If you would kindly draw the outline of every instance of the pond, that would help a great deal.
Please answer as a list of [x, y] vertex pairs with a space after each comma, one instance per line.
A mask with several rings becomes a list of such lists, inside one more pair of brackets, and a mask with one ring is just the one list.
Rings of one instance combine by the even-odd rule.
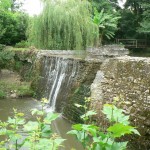
[[[34, 108], [39, 108], [40, 110], [40, 102], [32, 99], [30, 98], [26, 99], [8, 99], [0, 100], [0, 120], [5, 121], [7, 120], [8, 116], [12, 116], [13, 114], [13, 108], [17, 109], [19, 113], [20, 112], [23, 112], [25, 114], [25, 118], [28, 120], [32, 120], [33, 118], [33, 117], [30, 112], [30, 110]], [[71, 135], [67, 135], [66, 133], [71, 129], [71, 125], [68, 121], [61, 117], [59, 117], [59, 118], [54, 121], [53, 120], [52, 126], [53, 132], [55, 132], [61, 136], [63, 138], [67, 140], [63, 143], [64, 147], [60, 149], [63, 150], [71, 150], [73, 148], [77, 150], [81, 150], [83, 149], [81, 144], [76, 140], [76, 138]]]

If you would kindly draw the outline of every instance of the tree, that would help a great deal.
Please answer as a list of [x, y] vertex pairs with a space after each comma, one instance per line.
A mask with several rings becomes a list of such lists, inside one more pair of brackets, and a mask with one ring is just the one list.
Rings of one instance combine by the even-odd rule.
[[2, 10], [15, 12], [19, 10], [23, 4], [23, 1], [25, 0], [16, 1], [18, 0], [0, 0], [0, 9]]
[[22, 40], [24, 40], [26, 39], [25, 32], [26, 34], [27, 23], [28, 15], [23, 12], [19, 10], [20, 2], [18, 4], [16, 0], [0, 0], [0, 44], [10, 45], [14, 45]]
[[105, 38], [110, 39], [114, 37], [114, 34], [117, 29], [117, 24], [120, 17], [115, 15], [116, 14], [104, 13], [104, 9], [102, 9], [100, 13], [95, 9], [94, 16], [94, 20], [93, 18], [94, 23], [96, 23], [99, 27], [100, 45], [101, 44], [104, 37], [107, 37]]
[[98, 27], [97, 25], [93, 23], [91, 16], [91, 8], [90, 4], [86, 1], [76, 0], [68, 0], [64, 1], [60, 0], [55, 1], [51, 0], [45, 0], [44, 2], [44, 6], [43, 11], [40, 15], [33, 18], [30, 25], [29, 26], [28, 31], [29, 37], [28, 39], [30, 43], [38, 48], [47, 49], [64, 49], [68, 50], [68, 49], [72, 50], [81, 49], [86, 49], [86, 47], [91, 46], [97, 41], [98, 35]]
[[149, 0], [127, 0], [125, 4], [125, 8], [121, 10], [120, 9], [121, 14], [121, 18], [119, 22], [119, 30], [117, 32], [117, 38], [145, 38], [145, 35], [142, 33], [148, 33], [150, 30], [150, 24], [149, 20], [150, 16], [150, 5]]
[[141, 4], [143, 11], [142, 16], [142, 20], [140, 24], [140, 28], [139, 26], [138, 31], [139, 33], [150, 34], [150, 3], [146, 1]]
[[96, 23], [99, 27], [99, 34], [100, 44], [102, 44], [102, 42], [107, 41], [114, 37], [114, 34], [117, 29], [118, 19], [119, 21], [120, 16], [118, 12], [116, 11], [118, 8], [118, 4], [116, 0], [88, 0], [92, 3], [93, 9], [93, 19], [94, 23]]
[[11, 4], [10, 0], [0, 0], [0, 10], [3, 10], [8, 11], [11, 6]]

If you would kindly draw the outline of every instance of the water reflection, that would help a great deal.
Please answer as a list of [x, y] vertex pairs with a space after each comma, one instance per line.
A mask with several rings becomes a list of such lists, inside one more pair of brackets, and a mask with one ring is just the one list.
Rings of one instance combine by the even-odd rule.
[[[0, 100], [0, 120], [5, 121], [8, 119], [8, 116], [12, 116], [13, 114], [13, 108], [17, 109], [19, 113], [20, 112], [23, 112], [25, 114], [25, 118], [28, 120], [33, 120], [33, 117], [30, 112], [31, 109], [36, 108], [40, 109], [40, 107], [41, 107], [39, 102], [35, 100], [31, 99], [6, 99], [4, 100]], [[61, 148], [59, 149], [64, 150], [71, 150], [73, 148], [77, 150], [81, 150], [83, 149], [80, 143], [79, 144], [75, 138], [75, 137], [66, 134], [71, 128], [71, 124], [66, 120], [61, 117], [60, 116], [57, 120], [52, 123], [52, 127], [53, 131], [59, 134], [62, 138], [66, 139], [65, 143], [64, 141], [64, 146]]]

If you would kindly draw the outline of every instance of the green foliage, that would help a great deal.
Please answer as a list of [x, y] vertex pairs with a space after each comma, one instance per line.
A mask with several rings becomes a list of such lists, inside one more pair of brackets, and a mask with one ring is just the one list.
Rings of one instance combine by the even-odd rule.
[[0, 42], [1, 44], [10, 45], [14, 45], [19, 42], [26, 39], [25, 32], [26, 32], [27, 22], [27, 15], [24, 13], [19, 12], [13, 13], [9, 11], [6, 11], [0, 10]]
[[150, 16], [150, 3], [148, 2], [144, 2], [142, 3], [141, 3], [143, 10], [144, 10], [142, 14], [142, 20], [140, 24], [140, 28], [139, 26], [138, 31], [140, 33], [150, 34], [150, 18], [149, 20]]
[[28, 40], [29, 40], [30, 43], [38, 48], [47, 49], [57, 49], [64, 50], [62, 49], [71, 50], [75, 50], [86, 49], [87, 46], [91, 46], [95, 43], [96, 43], [98, 36], [98, 29], [97, 25], [92, 22], [91, 13], [91, 8], [90, 3], [89, 3], [85, 0], [86, 1], [74, 0], [68, 0], [64, 1], [60, 0], [54, 2], [53, 0], [47, 0], [45, 1], [44, 2], [44, 6], [43, 11], [40, 15], [33, 18], [29, 24], [28, 30], [27, 32], [29, 36]]
[[102, 9], [100, 13], [95, 9], [94, 14], [93, 22], [99, 26], [99, 32], [100, 40], [101, 42], [104, 36], [109, 39], [115, 36], [114, 35], [114, 34], [117, 29], [118, 20], [121, 18], [116, 15], [116, 14], [104, 12], [104, 9]]
[[29, 82], [19, 82], [15, 81], [17, 82], [9, 81], [7, 81], [3, 80], [5, 81], [0, 81], [0, 91], [1, 95], [0, 93], [1, 97], [0, 95], [1, 98], [5, 98], [7, 94], [8, 96], [11, 95], [13, 93], [17, 93], [15, 94], [19, 97], [32, 97], [34, 94], [34, 92], [31, 88], [31, 86]]
[[[45, 113], [43, 108], [47, 101], [46, 99], [42, 99], [42, 109], [40, 110], [32, 110], [32, 115], [34, 115], [36, 120], [34, 121], [30, 121], [26, 122], [25, 118], [23, 113], [18, 113], [16, 109], [14, 109], [14, 117], [9, 117], [7, 121], [5, 122], [0, 121], [0, 136], [4, 136], [4, 140], [0, 142], [0, 149], [13, 149], [17, 150], [21, 149], [40, 150], [54, 150], [59, 149], [57, 148], [61, 146], [61, 144], [64, 140], [54, 133], [53, 134], [50, 126], [52, 121], [56, 119], [58, 116], [58, 114], [49, 113], [47, 114]], [[25, 136], [21, 136], [23, 135], [19, 131], [24, 132], [28, 135]]]
[[[68, 134], [72, 134], [76, 136], [77, 138], [82, 144], [86, 150], [125, 150], [127, 147], [127, 141], [125, 142], [116, 142], [117, 138], [120, 138], [125, 135], [130, 134], [136, 134], [140, 135], [138, 131], [135, 128], [135, 127], [129, 125], [129, 116], [124, 115], [123, 110], [118, 108], [114, 105], [116, 101], [115, 99], [113, 104], [107, 104], [103, 106], [103, 110], [102, 111], [106, 116], [106, 117], [110, 123], [110, 125], [107, 129], [107, 130], [103, 132], [100, 127], [97, 126], [91, 123], [91, 124], [76, 124], [72, 126], [73, 130], [69, 131]], [[89, 115], [90, 117], [96, 114], [95, 112], [91, 110], [89, 112], [86, 105], [81, 106], [81, 105], [76, 104], [77, 107], [82, 107], [86, 108], [86, 113], [80, 117], [83, 119], [85, 123], [87, 123], [88, 120], [90, 120]], [[85, 98], [87, 104], [87, 101], [89, 104], [90, 99]]]
[[115, 14], [120, 7], [119, 8], [118, 1], [116, 0], [110, 0], [112, 1], [108, 0], [89, 0], [90, 3], [91, 1], [93, 8], [95, 8], [99, 11], [97, 12], [101, 12], [102, 9], [104, 9], [104, 12], [107, 13], [111, 14]]
[[143, 39], [147, 38], [148, 40], [148, 35], [147, 37], [143, 34], [149, 35], [150, 28], [149, 21], [150, 7], [149, 0], [127, 0], [125, 4], [125, 8], [121, 10], [119, 10], [121, 13], [121, 19], [119, 21], [119, 29], [116, 34], [117, 34], [116, 37], [119, 38], [136, 38]]
[[0, 53], [0, 67], [1, 69], [9, 67], [11, 68], [10, 65], [11, 67], [14, 60], [14, 56], [16, 54], [12, 51], [1, 50]]
[[23, 2], [22, 0], [19, 1], [15, 0], [0, 0], [0, 8], [1, 10], [10, 11], [12, 12], [19, 11], [20, 7], [22, 6]]
[[121, 19], [119, 19], [118, 28], [119, 28], [116, 34], [117, 38], [137, 38], [137, 36], [138, 36], [136, 31], [138, 26], [139, 26], [138, 23], [138, 15], [137, 17], [134, 13], [127, 9], [128, 10], [124, 9], [120, 11], [121, 17]]
[[3, 49], [4, 51], [5, 45], [1, 44], [0, 44], [0, 53]]
[[20, 42], [15, 44], [15, 47], [18, 48], [24, 48], [28, 47], [28, 45], [27, 41], [23, 40], [21, 41]]
[[6, 97], [6, 93], [2, 90], [0, 90], [0, 99], [2, 99]]
[[18, 87], [17, 93], [19, 97], [30, 96], [31, 98], [34, 94], [34, 91], [32, 90], [31, 89], [29, 85], [22, 85]]
[[28, 16], [22, 11], [20, 11], [20, 8], [22, 4], [22, 2], [14, 0], [0, 0], [0, 42], [1, 44], [10, 45], [14, 45], [19, 42], [26, 39], [25, 32], [26, 32]]

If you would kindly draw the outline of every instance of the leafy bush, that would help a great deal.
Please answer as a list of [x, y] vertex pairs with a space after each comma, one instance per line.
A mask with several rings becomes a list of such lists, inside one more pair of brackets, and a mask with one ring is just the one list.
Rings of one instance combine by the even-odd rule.
[[26, 38], [25, 34], [27, 26], [27, 21], [28, 17], [25, 13], [19, 12], [14, 13], [10, 11], [8, 11], [0, 10], [0, 42], [1, 44], [10, 45], [14, 45], [22, 40], [25, 40]]
[[6, 97], [6, 93], [2, 90], [0, 90], [0, 99], [2, 99]]
[[5, 47], [5, 45], [1, 44], [0, 45], [0, 51], [2, 51]]
[[72, 126], [73, 130], [69, 131], [68, 134], [72, 134], [76, 136], [77, 138], [82, 144], [86, 150], [125, 150], [127, 147], [127, 141], [123, 142], [117, 142], [117, 139], [123, 137], [124, 135], [131, 134], [136, 134], [140, 135], [138, 131], [133, 126], [129, 125], [129, 116], [124, 115], [123, 110], [116, 107], [114, 103], [112, 104], [105, 104], [102, 111], [106, 116], [110, 124], [110, 126], [104, 131], [102, 131], [100, 127], [93, 124], [87, 124], [87, 121], [90, 120], [91, 116], [96, 115], [96, 114], [97, 113], [92, 110], [88, 111], [88, 109], [86, 103], [89, 103], [90, 99], [86, 97], [85, 102], [86, 102], [84, 106], [77, 104], [75, 105], [78, 107], [84, 108], [86, 110], [85, 114], [80, 117], [84, 120], [85, 124], [76, 124]]
[[15, 53], [12, 51], [3, 50], [1, 51], [0, 52], [0, 67], [1, 69], [9, 67], [10, 69], [11, 67], [9, 66], [12, 66], [14, 61], [14, 57]]
[[[54, 120], [60, 115], [51, 113], [51, 112], [46, 114], [44, 111], [44, 107], [47, 102], [47, 100], [46, 99], [42, 99], [41, 106], [42, 104], [42, 108], [41, 110], [33, 109], [31, 113], [32, 113], [33, 116], [35, 116], [35, 121], [28, 121], [27, 124], [23, 113], [18, 113], [16, 109], [12, 109], [14, 110], [14, 117], [8, 117], [8, 120], [5, 122], [0, 121], [0, 136], [4, 136], [4, 140], [0, 142], [0, 148], [1, 150], [12, 149], [18, 150], [21, 149], [40, 150], [54, 150], [58, 149], [58, 148], [64, 140], [54, 133], [52, 133], [51, 126], [50, 126], [53, 120]], [[24, 136], [20, 133], [20, 129], [21, 127], [21, 132], [25, 132], [26, 134], [26, 136]]]
[[33, 96], [34, 95], [34, 91], [32, 91], [29, 85], [23, 85], [19, 87], [17, 91], [19, 97], [29, 96]]
[[18, 48], [27, 48], [28, 46], [28, 45], [27, 41], [23, 40], [21, 41], [20, 42], [15, 44], [15, 47]]

